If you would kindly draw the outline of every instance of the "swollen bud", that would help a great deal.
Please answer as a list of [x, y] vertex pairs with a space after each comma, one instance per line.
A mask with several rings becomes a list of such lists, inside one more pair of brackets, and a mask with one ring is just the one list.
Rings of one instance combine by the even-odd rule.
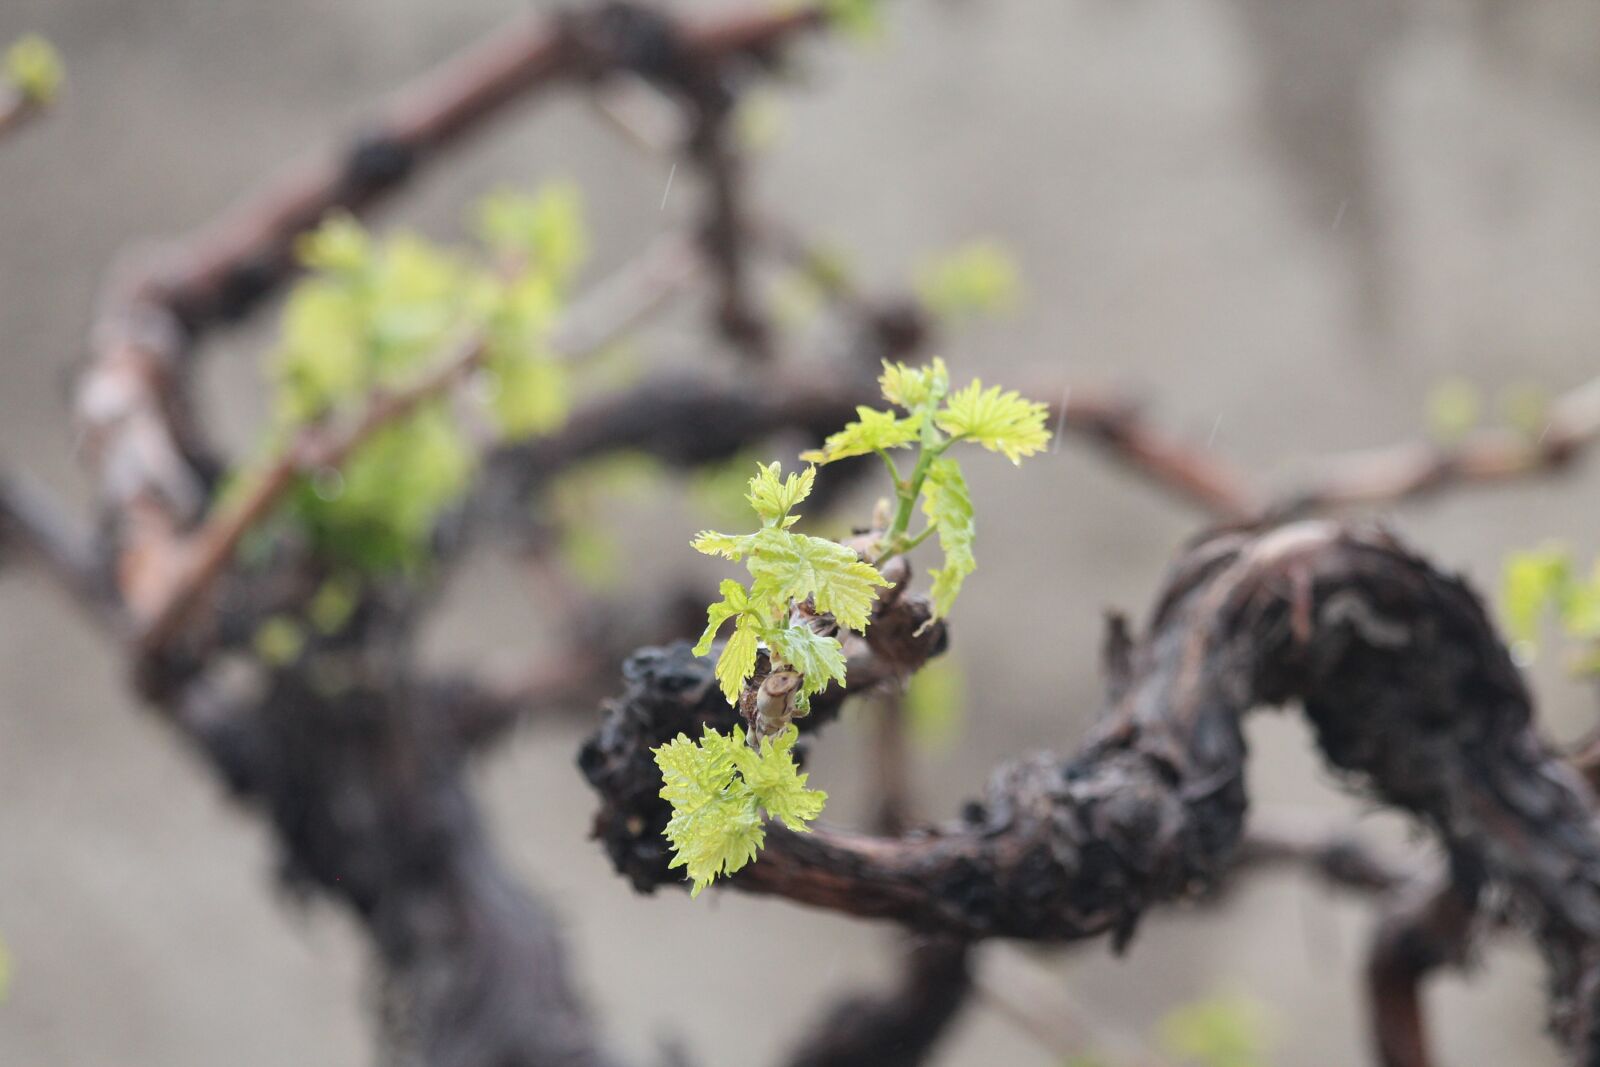
[[788, 668], [772, 671], [763, 681], [756, 692], [755, 711], [750, 737], [753, 746], [758, 747], [761, 739], [776, 736], [788, 725], [794, 716], [794, 703], [801, 685], [802, 675]]

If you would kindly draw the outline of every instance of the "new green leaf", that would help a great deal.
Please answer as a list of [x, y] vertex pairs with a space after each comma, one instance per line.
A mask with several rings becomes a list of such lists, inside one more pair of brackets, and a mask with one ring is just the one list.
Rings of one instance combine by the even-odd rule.
[[750, 492], [746, 498], [764, 523], [789, 525], [784, 522], [790, 511], [810, 494], [815, 480], [815, 468], [809, 466], [802, 472], [782, 478], [780, 464], [775, 462], [769, 465], [758, 465], [758, 473], [750, 482]]
[[922, 510], [936, 532], [944, 555], [944, 566], [931, 571], [935, 618], [947, 615], [965, 579], [976, 567], [973, 545], [975, 537], [975, 518], [971, 498], [959, 464], [951, 458], [941, 457], [930, 465], [922, 493]]
[[767, 633], [767, 642], [775, 657], [803, 676], [802, 695], [806, 696], [822, 691], [831, 681], [844, 685], [846, 668], [842, 647], [836, 638], [819, 634], [806, 625], [790, 624]]
[[[826, 800], [826, 793], [806, 788], [808, 774], [800, 772], [791, 753], [798, 737], [798, 729], [791, 725], [776, 737], [764, 743], [759, 753], [745, 745], [737, 745], [734, 758], [742, 778], [754, 794], [756, 801], [768, 816], [782, 820], [789, 829], [799, 832], [809, 832], [808, 823], [818, 817]], [[741, 740], [739, 728], [735, 727], [734, 737]]]
[[950, 396], [945, 407], [936, 417], [936, 424], [955, 438], [972, 441], [991, 451], [1001, 452], [1016, 465], [1024, 457], [1040, 452], [1049, 441], [1050, 433], [1045, 427], [1047, 405], [1026, 400], [1014, 391], [1003, 391], [997, 386], [985, 390], [980, 381], [974, 380], [968, 387]]
[[731, 704], [737, 704], [744, 685], [754, 672], [757, 662], [759, 635], [756, 622], [749, 616], [741, 616], [732, 636], [725, 644], [715, 669], [715, 674], [724, 695]]
[[720, 556], [736, 562], [742, 559], [751, 549], [755, 540], [755, 535], [731, 535], [710, 531], [702, 531], [690, 544], [695, 550], [707, 555]]
[[1161, 1048], [1170, 1056], [1199, 1067], [1263, 1067], [1267, 1062], [1265, 1033], [1268, 1028], [1261, 1004], [1247, 998], [1235, 996], [1220, 996], [1179, 1007], [1162, 1019], [1158, 1027]]
[[759, 588], [771, 589], [777, 596], [799, 601], [811, 596], [818, 611], [831, 614], [844, 626], [857, 631], [866, 630], [877, 589], [889, 584], [875, 567], [862, 561], [852, 549], [832, 541], [770, 527], [755, 534], [747, 565]]
[[753, 859], [765, 840], [764, 816], [781, 819], [790, 829], [801, 831], [821, 812], [827, 794], [805, 788], [807, 776], [799, 771], [791, 753], [798, 735], [793, 725], [755, 751], [747, 745], [743, 730], [737, 726], [726, 736], [707, 726], [698, 742], [683, 734], [653, 751], [664, 781], [659, 795], [672, 805], [673, 813], [664, 832], [675, 854], [671, 867], [685, 867], [696, 895], [718, 876], [735, 873]]
[[812, 600], [818, 612], [830, 614], [843, 626], [860, 632], [866, 628], [877, 589], [889, 584], [875, 567], [861, 560], [854, 550], [832, 541], [792, 532], [789, 528], [798, 518], [789, 512], [809, 495], [816, 477], [813, 466], [785, 478], [779, 464], [759, 465], [745, 498], [764, 524], [755, 534], [733, 535], [704, 530], [692, 543], [697, 552], [745, 562], [753, 581], [748, 589], [732, 579], [721, 583], [722, 599], [708, 608], [708, 625], [695, 651], [705, 656], [727, 619], [738, 617], [734, 634], [725, 645], [715, 670], [725, 696], [736, 705], [745, 682], [754, 674], [760, 643], [766, 642], [779, 658], [803, 675], [801, 698], [824, 688], [830, 681], [844, 683], [844, 662], [836, 641], [790, 623], [791, 604]]
[[800, 459], [823, 464], [846, 458], [908, 446], [918, 439], [920, 420], [915, 418], [902, 418], [891, 412], [884, 412], [861, 406], [856, 409], [860, 420], [847, 424], [844, 429], [827, 437], [821, 449], [802, 453]]
[[912, 367], [902, 363], [884, 363], [879, 383], [884, 396], [891, 402], [911, 411], [936, 405], [947, 395], [950, 385], [948, 371], [942, 358], [935, 357], [928, 366]]
[[588, 234], [584, 224], [582, 192], [571, 182], [554, 182], [544, 186], [531, 196], [511, 190], [499, 190], [484, 199], [479, 209], [477, 230], [481, 240], [499, 252], [524, 259], [537, 273], [549, 277], [560, 287], [567, 284], [588, 254]]
[[664, 777], [660, 796], [672, 805], [673, 813], [664, 832], [676, 853], [670, 867], [686, 867], [696, 895], [718, 875], [734, 873], [751, 860], [764, 842], [764, 831], [752, 790], [738, 778], [734, 756], [736, 747], [742, 744], [742, 731], [735, 727], [733, 738], [725, 737], [707, 726], [699, 744], [680, 733], [674, 740], [654, 750], [655, 760]]

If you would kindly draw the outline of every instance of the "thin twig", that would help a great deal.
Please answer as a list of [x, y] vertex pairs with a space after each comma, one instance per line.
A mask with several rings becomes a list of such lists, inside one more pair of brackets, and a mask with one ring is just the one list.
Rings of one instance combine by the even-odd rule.
[[1417, 870], [1395, 863], [1350, 832], [1328, 828], [1322, 820], [1311, 820], [1281, 809], [1255, 813], [1233, 861], [1235, 870], [1288, 866], [1304, 869], [1335, 887], [1368, 894], [1380, 894], [1398, 890], [1413, 882], [1419, 874]]
[[1600, 438], [1600, 378], [1593, 379], [1564, 395], [1551, 405], [1548, 426], [1538, 439], [1504, 429], [1483, 429], [1450, 446], [1416, 441], [1336, 458], [1298, 490], [1282, 495], [1266, 514], [1275, 518], [1367, 505], [1393, 504], [1459, 486], [1495, 484], [1569, 470]]
[[1241, 521], [1259, 512], [1259, 506], [1245, 479], [1209, 449], [1166, 437], [1143, 417], [1137, 406], [1125, 400], [1075, 386], [1069, 390], [1054, 388], [1035, 390], [1035, 395], [1064, 397], [1063, 401], [1052, 405], [1052, 413], [1063, 430], [1081, 434], [1133, 470], [1223, 521]]
[[745, 221], [743, 159], [735, 144], [727, 109], [703, 114], [690, 140], [689, 158], [699, 171], [704, 187], [701, 227], [702, 245], [717, 277], [718, 290], [715, 322], [721, 334], [745, 356], [759, 361], [772, 357], [773, 333], [750, 287], [750, 228]]

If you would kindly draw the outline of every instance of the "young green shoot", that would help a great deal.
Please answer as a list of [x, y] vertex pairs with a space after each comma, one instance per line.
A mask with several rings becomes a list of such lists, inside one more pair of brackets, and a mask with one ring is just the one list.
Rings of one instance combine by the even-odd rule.
[[[1045, 406], [976, 381], [953, 393], [945, 363], [937, 358], [926, 368], [887, 363], [879, 383], [889, 409], [858, 408], [858, 418], [800, 457], [813, 465], [785, 476], [778, 463], [758, 466], [745, 498], [761, 524], [754, 533], [734, 535], [705, 530], [692, 541], [696, 551], [744, 563], [750, 580], [724, 579], [694, 654], [708, 655], [731, 622], [713, 673], [726, 699], [740, 711], [750, 731], [736, 727], [730, 737], [708, 727], [699, 742], [682, 735], [654, 751], [666, 782], [660, 794], [674, 805], [666, 835], [697, 892], [720, 874], [730, 874], [752, 861], [764, 841], [764, 817], [777, 817], [797, 831], [821, 812], [824, 794], [806, 788], [790, 754], [798, 732], [792, 721], [809, 713], [811, 698], [831, 685], [846, 686], [846, 662], [840, 634], [866, 634], [880, 590], [891, 584], [879, 568], [937, 536], [944, 564], [931, 572], [933, 620], [948, 614], [967, 576], [975, 569], [975, 518], [970, 494], [952, 446], [967, 442], [1004, 455], [1014, 463], [1043, 450], [1049, 441]], [[891, 515], [864, 551], [795, 531], [797, 507], [809, 497], [820, 465], [867, 454], [878, 455], [887, 469], [894, 496]], [[895, 453], [914, 449], [906, 474]]]

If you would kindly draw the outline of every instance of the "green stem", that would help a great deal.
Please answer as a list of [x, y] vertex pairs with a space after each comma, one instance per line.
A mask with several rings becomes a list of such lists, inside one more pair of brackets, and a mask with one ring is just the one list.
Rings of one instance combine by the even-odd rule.
[[896, 490], [897, 498], [905, 492], [906, 484], [900, 476], [898, 469], [893, 459], [887, 451], [881, 448], [873, 450], [883, 461], [889, 473]]
[[918, 495], [926, 479], [933, 457], [927, 449], [923, 449], [909, 482], [897, 486], [898, 504], [892, 524], [885, 536], [885, 540], [892, 545], [898, 542], [905, 534], [909, 527]]
[[898, 506], [892, 523], [881, 542], [884, 549], [877, 562], [908, 551], [925, 539], [929, 531], [925, 531], [915, 539], [907, 540], [907, 535], [917, 501], [933, 463], [949, 445], [950, 440], [934, 441], [924, 437], [917, 462], [909, 481], [897, 481]]

